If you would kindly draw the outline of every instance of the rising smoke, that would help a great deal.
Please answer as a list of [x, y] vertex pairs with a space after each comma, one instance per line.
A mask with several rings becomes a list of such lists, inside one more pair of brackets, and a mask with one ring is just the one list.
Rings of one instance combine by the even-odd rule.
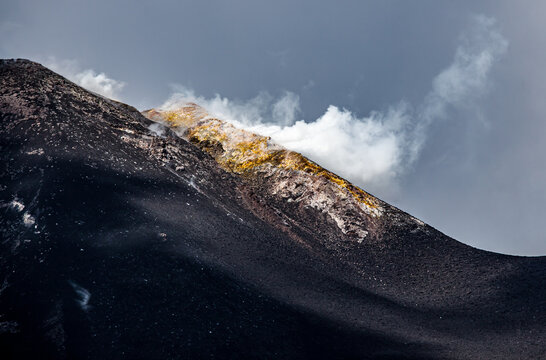
[[43, 64], [47, 67], [88, 90], [112, 99], [119, 100], [121, 91], [125, 85], [125, 83], [109, 78], [105, 73], [98, 73], [91, 69], [81, 70], [77, 62], [73, 60], [58, 60], [50, 56]]
[[349, 110], [330, 105], [322, 116], [312, 122], [298, 119], [300, 112], [299, 96], [291, 92], [286, 92], [277, 99], [265, 92], [247, 101], [231, 100], [218, 94], [211, 98], [196, 95], [194, 91], [182, 86], [175, 87], [175, 93], [160, 107], [164, 109], [175, 109], [188, 102], [194, 102], [204, 107], [211, 114], [248, 130], [270, 137], [276, 142], [292, 150], [300, 152], [327, 168], [370, 190], [385, 193], [396, 187], [397, 179], [417, 160], [426, 140], [427, 128], [434, 122], [448, 117], [451, 111], [468, 106], [487, 91], [488, 75], [493, 65], [506, 50], [508, 43], [496, 28], [494, 19], [476, 15], [469, 30], [461, 36], [461, 43], [456, 50], [452, 63], [433, 79], [431, 90], [417, 107], [401, 101], [382, 111], [373, 111], [367, 116], [358, 116]]

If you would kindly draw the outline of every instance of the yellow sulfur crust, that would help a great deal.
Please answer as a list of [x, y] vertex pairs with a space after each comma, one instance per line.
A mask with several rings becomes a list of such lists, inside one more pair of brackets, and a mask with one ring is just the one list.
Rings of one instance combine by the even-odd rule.
[[253, 169], [267, 164], [279, 168], [296, 171], [301, 171], [316, 176], [324, 178], [330, 182], [347, 191], [359, 202], [373, 209], [378, 207], [377, 201], [369, 194], [344, 179], [325, 169], [298, 153], [283, 148], [271, 142], [270, 138], [245, 131], [221, 120], [208, 116], [204, 110], [195, 104], [188, 104], [180, 109], [164, 111], [152, 109], [143, 113], [152, 120], [161, 120], [190, 141], [214, 157], [217, 162], [225, 169], [231, 172], [247, 176], [251, 176], [257, 172]]

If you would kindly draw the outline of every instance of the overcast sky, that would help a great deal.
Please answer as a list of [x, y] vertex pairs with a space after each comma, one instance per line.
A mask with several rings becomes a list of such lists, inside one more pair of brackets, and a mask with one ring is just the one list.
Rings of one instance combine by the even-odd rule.
[[26, 58], [41, 62], [86, 87], [143, 109], [160, 106], [173, 106], [187, 99], [194, 99], [218, 115], [249, 129], [268, 135], [288, 147], [301, 152], [381, 198], [410, 213], [460, 241], [479, 248], [511, 254], [546, 255], [546, 237], [541, 225], [546, 217], [546, 69], [546, 21], [546, 3], [518, 1], [306, 1], [86, 1], [5, 1], [0, 3], [0, 58]]

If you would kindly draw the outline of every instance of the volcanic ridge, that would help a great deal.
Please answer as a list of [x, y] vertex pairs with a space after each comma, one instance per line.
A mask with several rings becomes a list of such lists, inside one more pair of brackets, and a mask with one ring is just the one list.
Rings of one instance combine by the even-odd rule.
[[91, 93], [40, 65], [27, 60], [1, 60], [0, 65], [0, 354], [3, 359], [49, 358], [54, 359], [192, 359], [196, 358], [247, 359], [546, 359], [546, 257], [517, 257], [482, 251], [460, 243], [410, 215], [377, 198], [298, 153], [285, 149], [265, 137], [239, 129], [192, 103], [173, 109], [153, 109], [141, 112], [128, 105]]

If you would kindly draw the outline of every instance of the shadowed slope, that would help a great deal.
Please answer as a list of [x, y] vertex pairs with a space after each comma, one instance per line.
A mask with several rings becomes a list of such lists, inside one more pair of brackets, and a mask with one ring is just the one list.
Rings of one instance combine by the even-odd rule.
[[[267, 161], [242, 169], [235, 163], [217, 161], [229, 147], [221, 142], [204, 144], [207, 134], [200, 131], [200, 141], [187, 142], [167, 128], [161, 137], [149, 129], [151, 122], [129, 106], [93, 95], [35, 63], [24, 61], [4, 61], [0, 66], [1, 161], [0, 218], [0, 332], [1, 351], [9, 358], [41, 357], [60, 358], [318, 358], [409, 359], [542, 358], [546, 334], [545, 259], [502, 256], [477, 250], [460, 243], [366, 193], [366, 199], [382, 210], [376, 214], [354, 196], [346, 182], [341, 186], [331, 179], [342, 179], [310, 162], [313, 172], [299, 167], [274, 167]], [[278, 163], [297, 155], [280, 148], [273, 148], [286, 154]], [[251, 140], [249, 156], [261, 156]]]

